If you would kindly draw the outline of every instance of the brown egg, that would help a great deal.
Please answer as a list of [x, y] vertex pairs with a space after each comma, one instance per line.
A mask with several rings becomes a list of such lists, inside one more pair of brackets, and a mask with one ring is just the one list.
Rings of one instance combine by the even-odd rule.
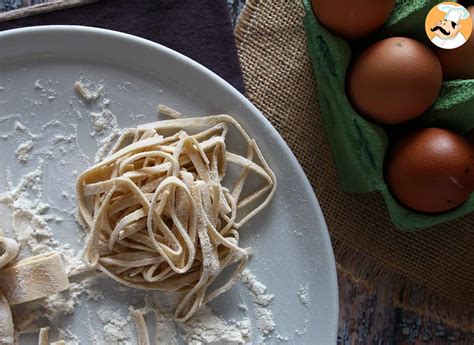
[[435, 54], [429, 49], [413, 39], [401, 37], [394, 37], [377, 42], [365, 50], [354, 63], [348, 78], [348, 94], [354, 106], [361, 114], [374, 121], [385, 124], [396, 124], [413, 119], [427, 110], [435, 101], [439, 93], [442, 82], [442, 72], [440, 64]]
[[[473, 32], [465, 44], [455, 49], [445, 49], [437, 48], [436, 52], [442, 66], [443, 74], [445, 80], [462, 79], [474, 79], [474, 20], [473, 21]], [[474, 5], [466, 8], [474, 19], [474, 17]]]
[[474, 128], [470, 130], [465, 136], [468, 141], [473, 145], [474, 145]]
[[378, 29], [386, 20], [389, 16], [395, 4], [395, 0], [312, 0], [312, 8], [321, 24], [330, 31], [341, 37], [352, 40], [363, 37]]
[[436, 128], [427, 128], [409, 134], [396, 143], [387, 160], [386, 177], [389, 188], [396, 199], [405, 206], [418, 211], [431, 213], [446, 211], [456, 207], [468, 199], [472, 190], [474, 178], [474, 150], [462, 136], [448, 130]]

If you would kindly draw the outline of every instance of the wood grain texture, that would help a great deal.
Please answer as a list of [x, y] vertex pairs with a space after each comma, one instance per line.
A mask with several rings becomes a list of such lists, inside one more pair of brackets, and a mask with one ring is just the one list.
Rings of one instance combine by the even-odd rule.
[[[14, 19], [21, 18], [42, 13], [69, 8], [76, 6], [82, 5], [98, 1], [99, 0], [51, 0], [46, 2], [34, 4], [29, 6], [23, 6], [17, 9], [6, 11], [0, 13], [0, 22], [7, 21]], [[1, 2], [6, 0], [0, 0]]]
[[367, 344], [419, 345], [423, 344], [446, 345], [451, 344], [470, 345], [474, 344], [474, 334], [450, 328], [439, 322], [434, 321], [429, 317], [415, 314], [415, 313], [397, 308], [379, 298], [362, 284], [355, 283], [348, 276], [338, 273], [340, 310], [339, 321], [338, 344], [344, 345], [361, 344]]

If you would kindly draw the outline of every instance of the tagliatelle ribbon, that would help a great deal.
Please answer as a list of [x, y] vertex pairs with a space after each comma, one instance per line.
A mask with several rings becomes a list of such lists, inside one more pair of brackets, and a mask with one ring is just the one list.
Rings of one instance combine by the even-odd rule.
[[[14, 325], [9, 302], [4, 294], [0, 288], [0, 344], [12, 344], [14, 341]], [[20, 247], [18, 243], [14, 240], [9, 238], [0, 237], [0, 269], [4, 267], [17, 257]]]
[[13, 343], [14, 339], [14, 326], [11, 312], [9, 304], [4, 294], [0, 290], [0, 344], [9, 344]]
[[[0, 237], [0, 248], [2, 253], [0, 256], [0, 281], [0, 344], [12, 344], [14, 341], [14, 326], [10, 306], [13, 305], [27, 302], [48, 296], [66, 290], [69, 286], [69, 282], [60, 253], [52, 252], [31, 257], [12, 263], [18, 254], [20, 248], [16, 240]], [[44, 344], [45, 336], [47, 341], [47, 332], [40, 336], [40, 344]]]
[[137, 334], [138, 344], [141, 345], [150, 345], [150, 343], [147, 326], [145, 320], [143, 312], [140, 310], [132, 310], [130, 313], [131, 318], [135, 326], [135, 327]]
[[0, 238], [0, 252], [4, 252], [0, 255], [0, 269], [4, 267], [9, 263], [16, 258], [19, 252], [20, 247], [18, 243], [14, 240], [9, 238], [1, 237]]
[[53, 294], [66, 290], [69, 286], [69, 282], [61, 255], [56, 252], [50, 252], [21, 260], [7, 267], [0, 270], [0, 289], [4, 294], [10, 305], [15, 305], [46, 297]]

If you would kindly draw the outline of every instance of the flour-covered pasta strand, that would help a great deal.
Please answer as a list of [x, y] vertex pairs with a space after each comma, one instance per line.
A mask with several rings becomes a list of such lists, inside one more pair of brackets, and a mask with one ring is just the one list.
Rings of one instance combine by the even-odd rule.
[[48, 296], [68, 289], [69, 283], [62, 258], [60, 254], [55, 252], [51, 252], [27, 258], [14, 263], [0, 271], [0, 289], [4, 294], [10, 305], [20, 304]]
[[139, 345], [150, 345], [150, 343], [147, 326], [144, 317], [143, 312], [140, 310], [132, 310], [130, 313], [131, 318], [134, 323], [137, 334], [138, 342]]
[[13, 320], [9, 304], [4, 294], [0, 290], [0, 344], [12, 344], [14, 341], [14, 329]]
[[49, 345], [49, 327], [44, 327], [40, 329], [38, 339], [38, 345]]
[[19, 252], [20, 247], [18, 243], [14, 240], [9, 238], [1, 237], [0, 238], [0, 269], [7, 265], [9, 263], [14, 259], [15, 259]]

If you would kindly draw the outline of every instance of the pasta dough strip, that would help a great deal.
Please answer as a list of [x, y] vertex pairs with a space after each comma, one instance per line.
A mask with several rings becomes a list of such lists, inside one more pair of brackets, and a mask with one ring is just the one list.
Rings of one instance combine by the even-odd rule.
[[12, 344], [14, 341], [14, 328], [12, 316], [9, 304], [4, 294], [0, 290], [0, 344]]
[[49, 327], [44, 327], [40, 329], [38, 339], [38, 345], [49, 345]]
[[138, 344], [141, 345], [150, 345], [150, 342], [147, 328], [143, 313], [142, 311], [138, 310], [133, 310], [129, 313], [134, 323], [138, 338]]
[[2, 253], [0, 256], [0, 269], [7, 265], [9, 262], [16, 258], [19, 252], [20, 247], [18, 243], [14, 240], [9, 238], [1, 237], [0, 238], [0, 253]]
[[68, 289], [69, 283], [62, 258], [60, 254], [55, 252], [42, 254], [21, 260], [6, 268], [0, 270], [0, 289], [4, 294], [10, 305], [14, 305], [27, 302], [48, 296]]

